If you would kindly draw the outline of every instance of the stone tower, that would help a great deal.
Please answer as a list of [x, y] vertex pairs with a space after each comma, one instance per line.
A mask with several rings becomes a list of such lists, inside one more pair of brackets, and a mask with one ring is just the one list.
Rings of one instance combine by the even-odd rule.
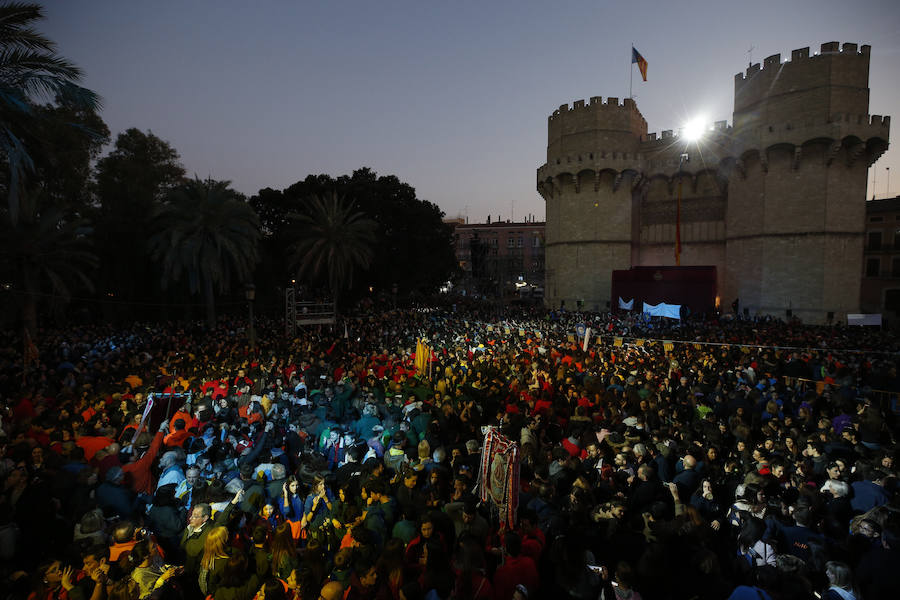
[[627, 269], [631, 264], [632, 226], [632, 189], [641, 170], [638, 149], [647, 132], [647, 125], [631, 98], [620, 104], [617, 98], [610, 98], [604, 103], [600, 97], [592, 97], [589, 102], [577, 101], [571, 106], [563, 105], [549, 117], [547, 163], [538, 170], [538, 190], [546, 201], [545, 255], [546, 267], [545, 298], [550, 307], [569, 301], [568, 308], [575, 309], [579, 302], [585, 302], [589, 308], [610, 296], [611, 285], [610, 272], [615, 269]]
[[820, 53], [810, 56], [809, 47], [793, 51], [790, 61], [783, 62], [777, 54], [735, 76], [732, 164], [728, 179], [726, 273], [724, 294], [729, 300], [738, 296], [743, 304], [766, 314], [784, 315], [788, 309], [805, 321], [821, 321], [830, 314], [840, 317], [858, 311], [864, 237], [865, 201], [868, 168], [887, 146], [889, 119], [868, 115], [869, 97], [868, 81], [870, 46], [832, 42], [822, 44]]
[[[808, 48], [793, 51], [789, 62], [775, 55], [735, 76], [733, 128], [720, 121], [701, 141], [690, 143], [669, 131], [648, 135], [646, 123], [632, 100], [593, 99], [562, 106], [549, 117], [547, 163], [537, 171], [537, 188], [546, 201], [546, 304], [574, 308], [582, 300], [588, 309], [605, 308], [610, 299], [611, 270], [674, 264], [676, 197], [681, 197], [681, 265], [716, 265], [719, 293], [726, 307], [735, 297], [753, 314], [784, 316], [787, 310], [811, 323], [858, 311], [862, 257], [867, 169], [887, 149], [890, 118], [868, 115], [869, 46], [829, 42], [811, 57]], [[678, 160], [689, 152], [690, 162]]]

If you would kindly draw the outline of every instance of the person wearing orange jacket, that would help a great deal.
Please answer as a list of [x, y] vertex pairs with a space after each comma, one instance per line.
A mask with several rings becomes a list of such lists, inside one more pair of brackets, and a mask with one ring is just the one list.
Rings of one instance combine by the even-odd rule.
[[174, 423], [172, 432], [165, 436], [163, 443], [168, 448], [178, 448], [182, 447], [186, 439], [190, 437], [191, 434], [187, 431], [186, 422], [182, 419], [177, 419]]

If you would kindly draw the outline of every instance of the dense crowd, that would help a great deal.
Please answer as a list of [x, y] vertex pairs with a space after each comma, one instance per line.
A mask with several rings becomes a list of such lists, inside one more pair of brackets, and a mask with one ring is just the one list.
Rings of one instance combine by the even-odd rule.
[[[463, 305], [350, 316], [334, 327], [306, 328], [290, 339], [278, 323], [259, 323], [259, 343], [251, 348], [239, 322], [222, 321], [214, 330], [175, 324], [77, 327], [40, 333], [36, 352], [22, 353], [22, 340], [0, 339], [0, 394], [4, 403], [0, 434], [0, 555], [5, 598], [93, 600], [128, 598], [463, 600], [588, 599], [900, 599], [900, 525], [896, 470], [899, 378], [896, 336], [867, 329], [727, 318], [679, 322], [634, 316], [487, 310]], [[514, 522], [479, 493], [483, 439], [489, 429], [518, 444], [520, 462]], [[427, 358], [416, 368], [416, 340], [427, 340]], [[591, 328], [586, 345], [575, 331]]]

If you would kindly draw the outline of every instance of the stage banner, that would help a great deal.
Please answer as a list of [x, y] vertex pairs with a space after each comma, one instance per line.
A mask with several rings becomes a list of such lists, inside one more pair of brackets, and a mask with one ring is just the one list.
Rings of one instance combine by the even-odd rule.
[[485, 432], [479, 476], [479, 491], [482, 502], [491, 502], [497, 507], [501, 520], [510, 528], [515, 528], [519, 491], [519, 476], [520, 456], [517, 444], [505, 437], [495, 427], [489, 427]]

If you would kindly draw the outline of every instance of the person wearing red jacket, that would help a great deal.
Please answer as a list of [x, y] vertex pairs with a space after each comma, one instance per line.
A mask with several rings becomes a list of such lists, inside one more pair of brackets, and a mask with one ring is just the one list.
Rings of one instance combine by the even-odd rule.
[[504, 563], [496, 570], [493, 581], [494, 593], [495, 600], [512, 600], [517, 585], [521, 584], [525, 585], [531, 595], [536, 595], [540, 582], [537, 568], [532, 558], [521, 555], [522, 541], [518, 533], [510, 531], [504, 535], [504, 544], [506, 552]]
[[132, 453], [132, 461], [121, 467], [126, 477], [126, 481], [130, 483], [131, 487], [136, 493], [152, 495], [155, 489], [151, 468], [162, 446], [164, 435], [168, 428], [168, 422], [164, 421], [155, 435], [147, 451], [139, 458], [135, 452]]

